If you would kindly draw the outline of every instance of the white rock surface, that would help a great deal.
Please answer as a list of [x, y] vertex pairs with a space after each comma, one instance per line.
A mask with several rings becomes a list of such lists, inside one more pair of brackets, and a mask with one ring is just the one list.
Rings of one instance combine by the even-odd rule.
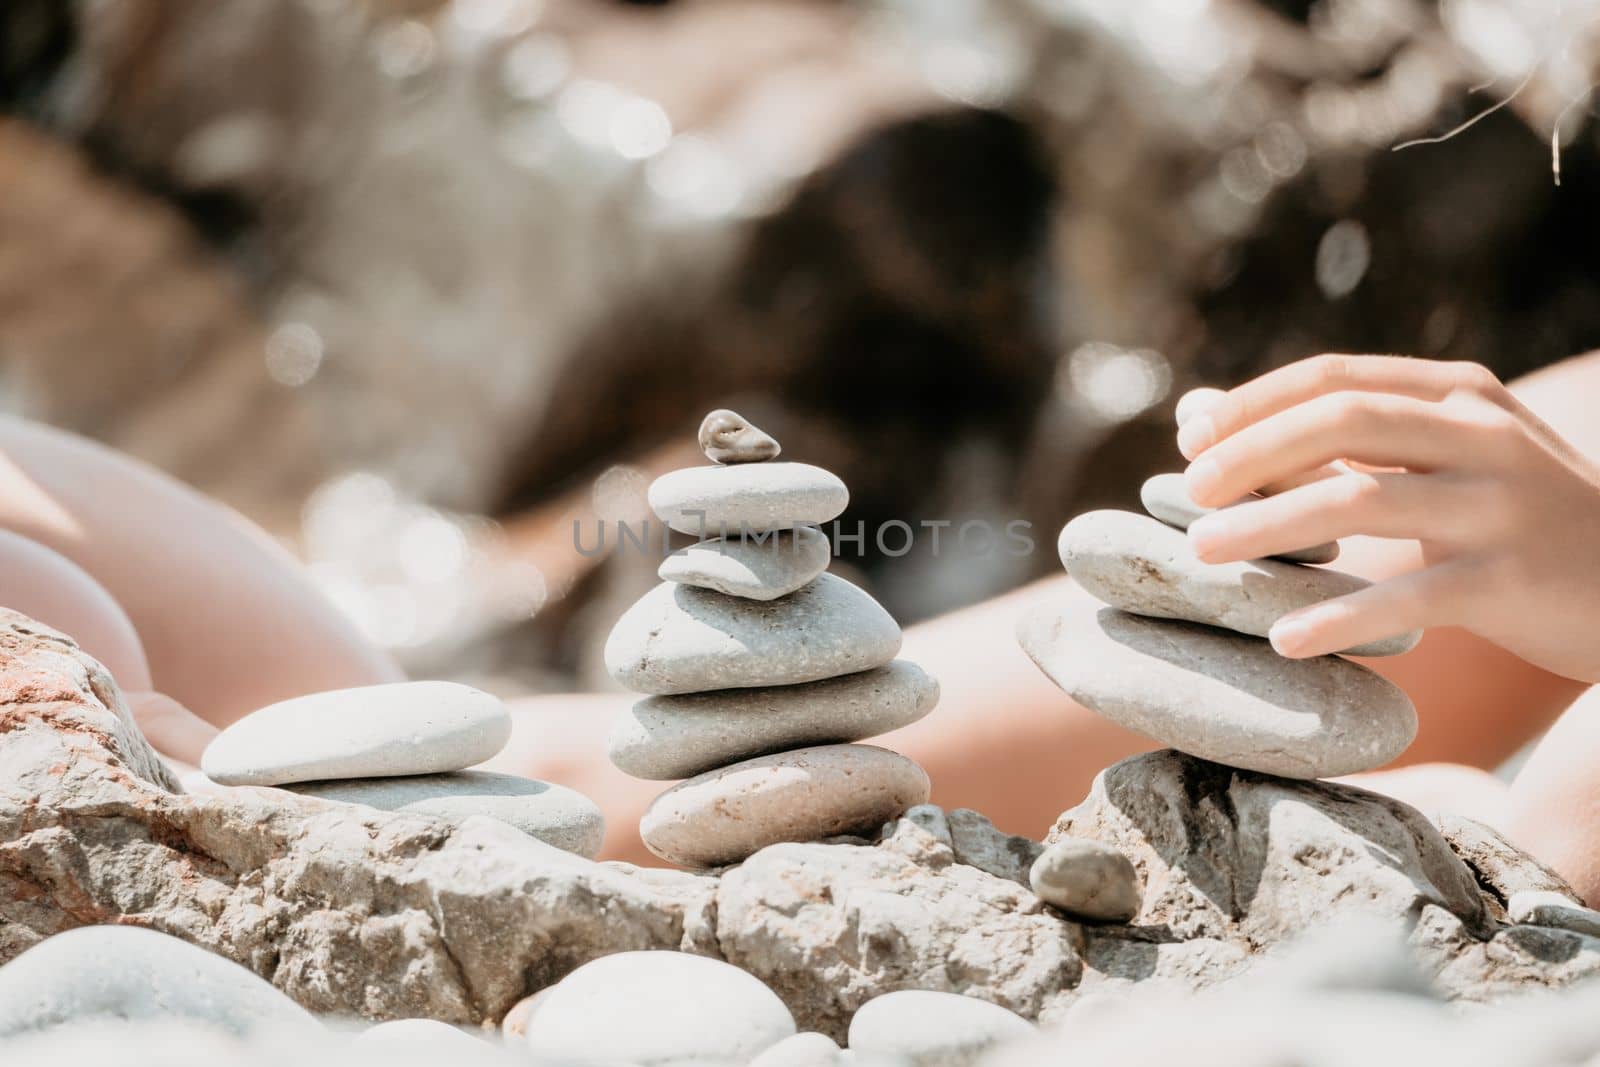
[[476, 814], [494, 818], [558, 848], [592, 858], [601, 848], [606, 825], [599, 807], [587, 797], [567, 787], [507, 774], [464, 770], [450, 774], [309, 782], [285, 787], [296, 793], [332, 801], [359, 804], [385, 811], [403, 811], [443, 817], [457, 823]]
[[648, 489], [647, 501], [657, 516], [675, 530], [702, 538], [772, 530], [783, 530], [806, 524], [820, 525], [837, 517], [848, 504], [848, 489], [835, 474], [805, 463], [765, 462], [722, 466], [702, 466], [673, 471], [656, 479]]
[[1594, 937], [1600, 937], [1600, 912], [1586, 907], [1559, 892], [1548, 890], [1524, 890], [1512, 894], [1506, 905], [1507, 918], [1513, 923], [1557, 928], [1572, 931]]
[[921, 990], [904, 990], [885, 994], [867, 1002], [856, 1013], [849, 1026], [848, 1047], [859, 1054], [902, 1058], [915, 1067], [968, 1067], [998, 1045], [1031, 1037], [1036, 1029], [1029, 1021], [999, 1005], [959, 994]]
[[379, 1023], [361, 1032], [354, 1039], [352, 1043], [365, 1049], [374, 1046], [397, 1049], [430, 1049], [440, 1056], [447, 1058], [453, 1055], [470, 1055], [493, 1048], [486, 1041], [468, 1034], [459, 1028], [432, 1019], [414, 1018]]
[[850, 834], [875, 835], [882, 825], [929, 798], [930, 781], [920, 766], [902, 755], [867, 745], [831, 745], [797, 750], [748, 760], [702, 774], [678, 785], [656, 798], [639, 822], [644, 845], [661, 858], [689, 867], [711, 867], [736, 862], [771, 844]]
[[1418, 721], [1410, 699], [1393, 684], [1359, 664], [1333, 656], [1294, 661], [1278, 656], [1265, 642], [1191, 624], [1147, 619], [1106, 608], [1075, 604], [1062, 611], [1047, 607], [1024, 617], [1017, 633], [1023, 648], [1056, 684], [1085, 707], [1173, 748], [1215, 762], [1292, 778], [1329, 777], [1373, 769], [1400, 755], [1415, 736]]
[[788, 1037], [769, 1048], [750, 1062], [749, 1067], [834, 1067], [844, 1062], [839, 1046], [830, 1038], [823, 1034], [815, 1032], [805, 1032]]
[[800, 589], [825, 571], [831, 560], [831, 547], [825, 534], [813, 527], [799, 527], [792, 530], [773, 533], [760, 539], [731, 537], [707, 539], [667, 556], [657, 571], [662, 580], [709, 589], [735, 597], [766, 601], [781, 597]]
[[[1302, 566], [1269, 559], [1218, 564], [1203, 563], [1193, 553], [1184, 534], [1152, 518], [1130, 512], [1100, 509], [1076, 517], [1061, 530], [1057, 549], [1070, 576], [1091, 595], [1115, 607], [1141, 615], [1198, 622], [1264, 638], [1278, 619], [1289, 612], [1369, 587], [1369, 581], [1343, 572]], [[1367, 656], [1396, 655], [1413, 649], [1421, 636], [1419, 630], [1346, 649], [1348, 653]]]
[[526, 1027], [527, 1046], [535, 1055], [583, 1062], [611, 1059], [652, 1067], [672, 1065], [740, 1065], [797, 1031], [793, 1018], [784, 1003], [760, 981], [744, 971], [717, 960], [680, 952], [622, 952], [583, 964], [555, 986]]
[[227, 959], [167, 935], [133, 926], [89, 926], [70, 930], [46, 939], [0, 968], [0, 1038], [65, 1025], [104, 1021], [188, 1020], [241, 1036], [260, 1030], [296, 1031], [319, 1028], [312, 1016], [251, 971]]
[[276, 785], [317, 780], [431, 774], [461, 770], [495, 756], [510, 737], [511, 721], [504, 704], [494, 696], [458, 683], [426, 680], [315, 693], [264, 707], [228, 727], [211, 742], [202, 757], [202, 772], [221, 785]]
[[793, 748], [859, 740], [883, 734], [920, 719], [938, 703], [938, 682], [915, 664], [899, 659], [881, 668], [808, 684], [646, 698], [615, 718], [607, 746], [612, 763], [632, 777], [654, 780], [674, 780], [692, 776], [736, 761]]
[[[1196, 505], [1189, 496], [1184, 476], [1178, 473], [1163, 473], [1151, 477], [1141, 487], [1141, 502], [1149, 514], [1159, 520], [1180, 530], [1187, 530], [1193, 522], [1220, 509]], [[1339, 547], [1338, 542], [1326, 542], [1302, 549], [1278, 554], [1275, 558], [1309, 564], [1325, 564], [1338, 559]], [[1260, 499], [1254, 496], [1247, 496], [1224, 507], [1230, 507]]]
[[1041, 899], [1073, 918], [1097, 922], [1127, 923], [1138, 914], [1141, 897], [1139, 877], [1131, 861], [1116, 848], [1091, 839], [1063, 838], [1046, 848], [1033, 864], [1029, 873], [1029, 885]]
[[605, 663], [613, 679], [635, 692], [668, 695], [731, 688], [786, 685], [822, 680], [888, 664], [900, 650], [901, 630], [890, 615], [870, 595], [843, 579], [824, 573], [807, 586], [780, 600], [764, 602], [739, 599], [706, 590], [669, 583], [661, 584], [637, 601], [614, 626], [605, 646]]

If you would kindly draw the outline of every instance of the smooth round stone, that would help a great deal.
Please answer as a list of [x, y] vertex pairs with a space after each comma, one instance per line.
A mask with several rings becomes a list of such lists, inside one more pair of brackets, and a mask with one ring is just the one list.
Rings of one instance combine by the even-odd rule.
[[781, 1041], [766, 1050], [749, 1063], [748, 1067], [834, 1067], [843, 1062], [840, 1048], [832, 1039], [821, 1033], [807, 1032], [796, 1034]]
[[825, 571], [833, 556], [826, 535], [811, 526], [764, 535], [763, 539], [717, 538], [699, 542], [664, 558], [657, 572], [661, 580], [713, 590], [730, 596], [763, 601], [776, 599], [800, 589]]
[[776, 439], [753, 425], [741, 415], [728, 409], [718, 409], [709, 413], [702, 422], [698, 434], [699, 446], [713, 463], [732, 464], [770, 461], [780, 454], [781, 448]]
[[1098, 922], [1127, 923], [1137, 915], [1141, 902], [1141, 889], [1137, 873], [1129, 858], [1114, 847], [1092, 840], [1065, 838], [1046, 848], [1034, 862], [1029, 873], [1029, 885], [1040, 899], [1074, 918]]
[[221, 785], [275, 785], [316, 780], [430, 774], [460, 770], [495, 756], [510, 738], [511, 718], [502, 702], [489, 694], [455, 682], [431, 681], [390, 684], [317, 693], [267, 706], [234, 723], [212, 741], [202, 756], [202, 772]]
[[575, 1061], [616, 1060], [643, 1065], [742, 1064], [797, 1031], [786, 1005], [758, 979], [732, 965], [705, 957], [670, 951], [630, 951], [602, 957], [577, 968], [552, 989], [527, 1024], [526, 1042], [535, 1055], [552, 1058], [568, 1057]]
[[[1273, 624], [1286, 613], [1369, 587], [1369, 581], [1343, 572], [1302, 566], [1269, 559], [1210, 564], [1197, 559], [1182, 532], [1146, 516], [1124, 511], [1100, 510], [1079, 515], [1064, 527], [1058, 540], [1059, 555], [1070, 576], [1090, 594], [1110, 605], [1140, 615], [1202, 623], [1264, 638]], [[1422, 634], [1415, 631], [1341, 650], [1352, 655], [1373, 656], [1399, 655], [1414, 648]]]
[[239, 1036], [258, 1031], [308, 1031], [320, 1028], [311, 1015], [249, 969], [174, 937], [133, 926], [93, 926], [74, 929], [46, 939], [0, 968], [0, 1038], [69, 1024], [175, 1019], [192, 1020]]
[[876, 997], [860, 1007], [850, 1022], [847, 1045], [856, 1054], [903, 1058], [915, 1067], [965, 1067], [978, 1062], [985, 1052], [1000, 1044], [1027, 1038], [1036, 1032], [1033, 1024], [1019, 1015], [994, 1003], [953, 993], [919, 990], [901, 990]]
[[688, 867], [713, 867], [737, 862], [771, 844], [851, 834], [869, 834], [929, 797], [930, 785], [925, 771], [913, 761], [896, 753], [867, 745], [835, 745], [806, 748], [747, 760], [691, 778], [657, 797], [641, 819], [640, 830], [645, 846], [662, 859]]
[[618, 768], [635, 778], [669, 780], [689, 777], [739, 760], [798, 747], [859, 740], [883, 734], [920, 719], [937, 704], [939, 684], [917, 665], [900, 659], [878, 669], [802, 685], [649, 697], [615, 719], [608, 742], [609, 757]]
[[1110, 608], [1074, 605], [1064, 613], [1040, 609], [1024, 617], [1017, 633], [1023, 649], [1060, 688], [1088, 709], [1180, 751], [1229, 766], [1300, 779], [1329, 777], [1373, 769], [1399, 756], [1415, 737], [1418, 719], [1406, 693], [1362, 665], [1332, 655], [1296, 661], [1279, 656], [1265, 642], [1198, 625], [1142, 618]]
[[617, 622], [605, 645], [605, 663], [613, 679], [632, 691], [666, 696], [719, 689], [801, 684], [870, 669], [887, 664], [899, 651], [902, 636], [898, 624], [870, 595], [843, 579], [824, 573], [807, 586], [774, 602], [745, 600], [693, 587], [664, 582], [636, 602]]
[[816, 525], [835, 519], [848, 504], [848, 489], [838, 477], [823, 469], [804, 463], [769, 462], [686, 468], [663, 475], [652, 483], [647, 492], [648, 503], [657, 516], [675, 530], [702, 538], [789, 529], [801, 525]]
[[[1205, 507], [1195, 504], [1189, 496], [1184, 476], [1177, 473], [1166, 473], [1152, 476], [1141, 487], [1141, 502], [1148, 513], [1163, 522], [1182, 530], [1187, 530], [1194, 521], [1222, 509]], [[1338, 542], [1327, 542], [1301, 549], [1278, 554], [1275, 558], [1309, 564], [1327, 564], [1337, 559], [1340, 551]], [[1261, 499], [1254, 496], [1246, 496], [1224, 507], [1229, 507]]]
[[485, 1042], [466, 1033], [456, 1027], [432, 1019], [414, 1018], [384, 1022], [374, 1025], [356, 1035], [353, 1043], [363, 1046], [404, 1046], [420, 1044], [438, 1047], [441, 1052], [457, 1046], [469, 1052], [488, 1048]]
[[436, 775], [326, 781], [296, 784], [288, 787], [293, 792], [326, 800], [362, 805], [386, 811], [420, 813], [458, 822], [476, 814], [496, 819], [555, 847], [593, 859], [601, 847], [605, 828], [602, 812], [587, 796], [563, 786], [506, 774], [476, 771]]

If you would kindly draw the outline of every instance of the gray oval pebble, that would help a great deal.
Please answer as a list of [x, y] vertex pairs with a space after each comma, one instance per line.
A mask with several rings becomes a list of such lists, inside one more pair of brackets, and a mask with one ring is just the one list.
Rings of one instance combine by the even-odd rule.
[[429, 774], [460, 770], [494, 757], [510, 738], [511, 719], [502, 701], [489, 694], [455, 682], [427, 681], [381, 685], [315, 693], [264, 707], [223, 730], [203, 752], [201, 769], [212, 781], [224, 785], [274, 785], [315, 780]]
[[914, 761], [884, 749], [863, 745], [834, 745], [800, 749], [739, 762], [685, 781], [657, 797], [641, 819], [640, 832], [646, 847], [665, 860], [689, 867], [712, 867], [737, 862], [771, 844], [851, 834], [875, 835], [882, 825], [927, 799], [930, 787], [927, 775]]
[[648, 489], [647, 500], [654, 513], [674, 530], [703, 538], [788, 529], [801, 525], [818, 525], [836, 518], [848, 504], [848, 489], [836, 475], [807, 463], [767, 462], [720, 466], [705, 466], [681, 469], [659, 477]]
[[1142, 618], [1113, 609], [1078, 604], [1064, 611], [1038, 610], [1023, 618], [1017, 633], [1023, 648], [1055, 683], [1085, 707], [1180, 751], [1222, 764], [1298, 779], [1348, 775], [1382, 766], [1402, 753], [1415, 736], [1418, 719], [1406, 693], [1364, 666], [1333, 656], [1294, 661], [1277, 655], [1265, 642], [1198, 625]]
[[832, 557], [828, 537], [815, 527], [799, 527], [792, 530], [771, 533], [760, 538], [718, 538], [702, 541], [665, 557], [657, 571], [661, 580], [713, 590], [731, 596], [765, 601], [782, 597], [803, 587], [825, 571]]
[[682, 779], [736, 761], [796, 747], [860, 740], [882, 734], [920, 719], [938, 703], [938, 683], [917, 665], [899, 659], [881, 668], [808, 684], [646, 698], [615, 719], [607, 746], [612, 763], [632, 777], [655, 780]]
[[997, 1045], [1026, 1038], [1037, 1032], [1032, 1022], [995, 1003], [953, 993], [922, 990], [901, 990], [881, 995], [867, 1002], [855, 1014], [849, 1026], [848, 1047], [857, 1054], [898, 1058], [916, 1067], [970, 1067]]
[[870, 595], [843, 579], [824, 573], [807, 586], [781, 599], [766, 602], [740, 599], [693, 587], [664, 582], [635, 603], [617, 622], [605, 645], [605, 663], [613, 679], [635, 692], [664, 695], [809, 682], [875, 668], [892, 660], [899, 650], [902, 635], [898, 624]]
[[1141, 901], [1141, 890], [1138, 874], [1129, 858], [1112, 846], [1088, 839], [1064, 838], [1047, 847], [1033, 863], [1029, 872], [1030, 887], [1040, 899], [1072, 917], [1088, 921], [1124, 923], [1131, 921], [1138, 913]]
[[[1142, 503], [1148, 513], [1157, 519], [1180, 530], [1187, 530], [1193, 522], [1220, 509], [1196, 505], [1189, 496], [1184, 476], [1177, 473], [1165, 473], [1153, 476], [1142, 485], [1140, 494]], [[1301, 549], [1277, 554], [1274, 558], [1308, 564], [1328, 564], [1339, 558], [1339, 546], [1337, 542], [1326, 542]], [[1224, 507], [1229, 507], [1259, 499], [1250, 495]]]
[[[1090, 594], [1115, 607], [1141, 615], [1203, 623], [1264, 638], [1273, 624], [1286, 613], [1369, 587], [1367, 580], [1338, 571], [1307, 567], [1269, 559], [1210, 564], [1196, 558], [1183, 533], [1149, 517], [1126, 511], [1098, 510], [1077, 516], [1062, 529], [1057, 546], [1069, 575]], [[1368, 656], [1397, 655], [1413, 649], [1422, 635], [1415, 631], [1342, 650], [1350, 654]]]
[[476, 814], [496, 819], [557, 848], [592, 858], [599, 852], [605, 833], [604, 817], [596, 804], [583, 794], [563, 786], [507, 774], [465, 770], [451, 774], [310, 782], [288, 786], [289, 791], [326, 800], [362, 805], [386, 811], [411, 812], [444, 818], [457, 822]]

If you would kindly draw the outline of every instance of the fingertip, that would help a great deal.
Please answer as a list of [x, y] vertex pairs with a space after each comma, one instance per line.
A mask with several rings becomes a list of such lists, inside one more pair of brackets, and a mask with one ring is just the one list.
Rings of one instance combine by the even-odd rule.
[[1274, 650], [1281, 656], [1293, 659], [1304, 658], [1312, 653], [1308, 653], [1311, 626], [1303, 620], [1283, 619], [1274, 624], [1269, 630], [1268, 639]]
[[1184, 473], [1185, 485], [1191, 500], [1196, 504], [1202, 506], [1213, 506], [1222, 502], [1216, 491], [1222, 480], [1222, 470], [1213, 458], [1203, 457], [1192, 462]]
[[1191, 550], [1201, 562], [1214, 563], [1224, 562], [1222, 548], [1229, 535], [1228, 524], [1217, 516], [1207, 516], [1193, 522], [1187, 530], [1187, 539]]
[[1177, 437], [1177, 446], [1186, 459], [1194, 459], [1214, 442], [1216, 433], [1214, 420], [1208, 415], [1200, 414], [1189, 419], [1180, 427]]

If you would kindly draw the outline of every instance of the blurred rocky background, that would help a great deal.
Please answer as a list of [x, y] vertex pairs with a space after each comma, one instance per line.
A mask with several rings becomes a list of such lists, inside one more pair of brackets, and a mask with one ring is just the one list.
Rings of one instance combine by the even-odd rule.
[[[296, 548], [333, 599], [415, 669], [526, 691], [601, 684], [597, 648], [612, 618], [653, 579], [653, 559], [576, 551], [572, 524], [643, 518], [642, 490], [656, 472], [691, 461], [700, 414], [731, 405], [776, 433], [788, 454], [839, 471], [868, 537], [843, 557], [899, 617], [912, 621], [1054, 571], [1053, 532], [1075, 510], [1128, 500], [1145, 474], [1171, 466], [1170, 402], [1193, 384], [1229, 384], [1319, 350], [1389, 351], [1484, 361], [1507, 377], [1600, 345], [1600, 4], [1497, 0], [675, 0], [5, 0], [0, 6], [0, 408], [104, 439], [235, 505]], [[907, 555], [871, 532], [891, 520], [1031, 520], [1042, 549], [1029, 559], [921, 538]]]

